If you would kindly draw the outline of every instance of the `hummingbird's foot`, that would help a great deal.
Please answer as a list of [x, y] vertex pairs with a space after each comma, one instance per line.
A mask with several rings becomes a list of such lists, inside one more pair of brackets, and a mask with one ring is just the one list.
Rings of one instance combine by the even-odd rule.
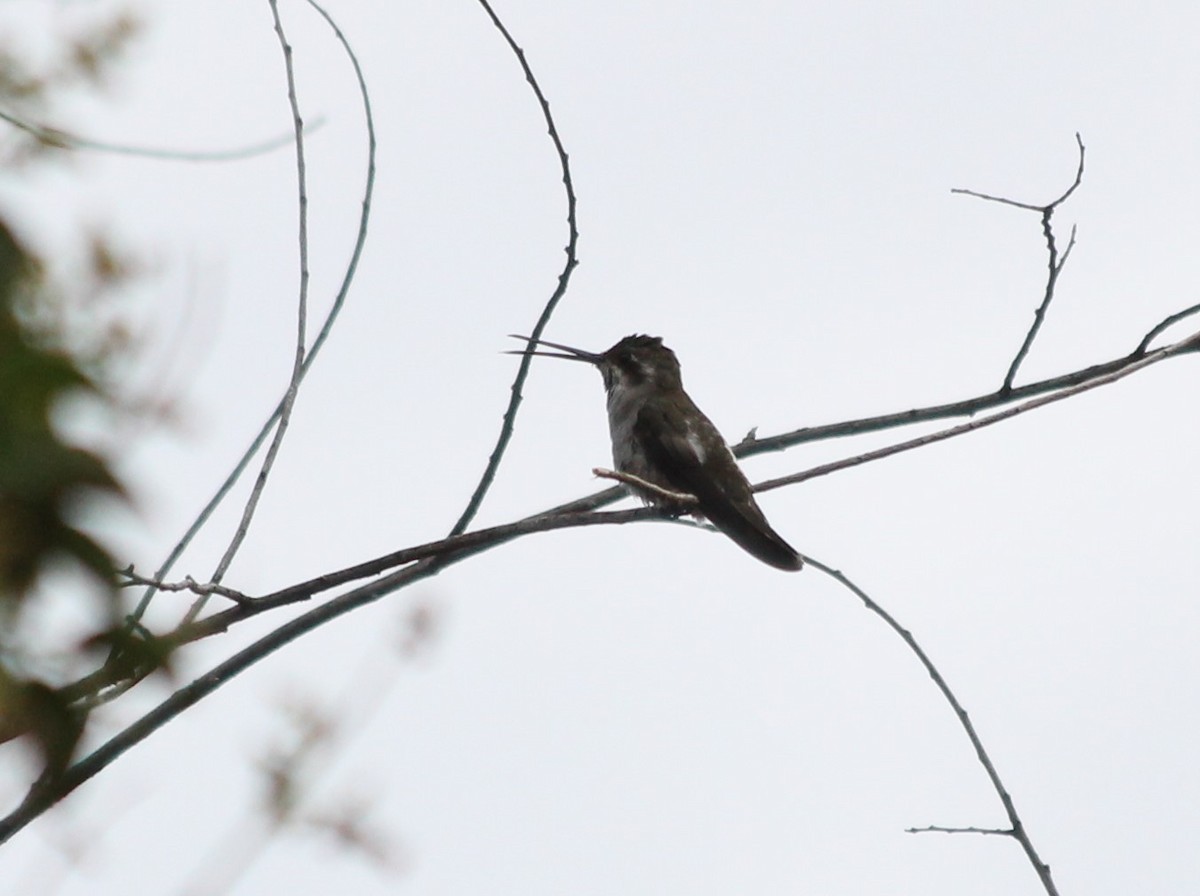
[[681, 515], [693, 511], [698, 503], [698, 499], [690, 493], [669, 490], [635, 475], [599, 467], [592, 470], [593, 474], [599, 478], [612, 479], [630, 487], [646, 500], [657, 505], [662, 505], [674, 515]]

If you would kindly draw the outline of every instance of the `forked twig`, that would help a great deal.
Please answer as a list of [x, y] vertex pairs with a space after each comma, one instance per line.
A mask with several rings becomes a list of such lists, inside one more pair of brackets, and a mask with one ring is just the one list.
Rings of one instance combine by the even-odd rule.
[[1081, 184], [1085, 160], [1085, 148], [1080, 135], [1075, 133], [1079, 156], [1077, 171], [1074, 181], [1064, 193], [1049, 204], [1040, 206], [960, 188], [952, 189], [952, 193], [966, 195], [1040, 213], [1048, 251], [1048, 273], [1042, 301], [1035, 311], [1033, 322], [1009, 367], [1000, 390], [1003, 393], [1011, 391], [1017, 371], [1028, 353], [1037, 334], [1041, 327], [1050, 304], [1053, 299], [1058, 278], [1075, 244], [1076, 229], [1073, 225], [1066, 250], [1059, 254], [1051, 220], [1055, 210], [1068, 199]]
[[1037, 408], [1052, 404], [1123, 378], [1145, 367], [1175, 355], [1196, 351], [1200, 344], [1200, 332], [1185, 339], [1124, 363], [1110, 372], [1084, 380], [1074, 385], [1006, 409], [991, 415], [855, 456], [824, 464], [807, 470], [762, 482], [753, 487], [756, 493], [802, 482], [843, 469], [856, 466], [948, 439], [992, 425]]
[[227, 598], [239, 604], [249, 603], [253, 599], [241, 592], [221, 585], [215, 582], [203, 583], [198, 582], [189, 575], [179, 582], [167, 582], [143, 576], [135, 572], [132, 564], [117, 573], [126, 580], [119, 586], [126, 587], [137, 585], [151, 588], [156, 591], [175, 592], [185, 591], [202, 596], [216, 594]]

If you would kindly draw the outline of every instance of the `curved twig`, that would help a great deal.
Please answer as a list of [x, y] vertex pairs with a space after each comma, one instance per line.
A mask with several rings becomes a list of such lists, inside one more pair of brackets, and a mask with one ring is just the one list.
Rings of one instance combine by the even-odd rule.
[[[531, 338], [535, 340], [541, 336], [554, 311], [567, 290], [571, 273], [578, 263], [576, 253], [578, 234], [576, 219], [576, 200], [567, 153], [560, 137], [547, 100], [528, 63], [524, 53], [487, 0], [479, 0], [481, 5], [514, 53], [539, 103], [552, 141], [559, 158], [567, 205], [568, 241], [565, 251], [567, 256], [556, 287], [543, 309], [531, 332]], [[464, 532], [476, 514], [493, 481], [512, 435], [518, 410], [522, 400], [522, 391], [530, 367], [531, 357], [523, 356], [510, 389], [510, 399], [504, 415], [500, 432], [483, 473], [464, 510], [450, 531], [454, 535]]]
[[1042, 301], [1035, 311], [1033, 322], [1009, 367], [1000, 390], [1002, 393], [1011, 391], [1017, 371], [1028, 353], [1041, 327], [1050, 304], [1053, 299], [1058, 278], [1075, 244], [1076, 230], [1073, 226], [1067, 248], [1059, 256], [1051, 219], [1056, 209], [1069, 198], [1081, 184], [1085, 161], [1085, 147], [1079, 133], [1075, 134], [1080, 159], [1074, 181], [1062, 195], [1047, 205], [1039, 206], [959, 188], [953, 189], [952, 193], [967, 195], [1040, 213], [1043, 231], [1048, 251], [1048, 274]]
[[1196, 304], [1168, 316], [1150, 330], [1146, 334], [1132, 354], [1133, 358], [1143, 356], [1154, 338], [1179, 321], [1200, 312], [1200, 304]]
[[[245, 538], [287, 432], [303, 374], [307, 343], [307, 324], [309, 269], [307, 172], [302, 117], [296, 92], [292, 47], [287, 39], [278, 10], [278, 0], [268, 0], [277, 37], [283, 54], [288, 98], [293, 120], [298, 200], [299, 287], [297, 301], [296, 342], [292, 370], [273, 435], [237, 527], [211, 578], [212, 583], [220, 583], [242, 544]], [[183, 620], [189, 622], [198, 616], [208, 599], [208, 595], [202, 595], [192, 604]]]
[[[114, 143], [76, 135], [60, 129], [27, 121], [4, 110], [0, 110], [0, 119], [29, 134], [42, 144], [63, 149], [96, 151], [158, 160], [196, 162], [221, 162], [238, 161], [267, 154], [291, 144], [295, 137], [290, 133], [245, 146], [222, 150], [178, 150]], [[326, 123], [324, 117], [319, 117], [305, 127], [306, 134], [312, 134]]]
[[[1057, 896], [1058, 892], [1052, 879], [1049, 866], [1041, 859], [1024, 826], [1010, 794], [1005, 786], [967, 713], [937, 668], [910, 632], [899, 624], [897, 620], [841, 572], [807, 556], [806, 561], [843, 585], [856, 595], [869, 610], [881, 618], [905, 643], [916, 656], [956, 715], [1003, 806], [1011, 826], [1010, 830], [990, 829], [969, 829], [978, 833], [1002, 834], [1013, 837], [1020, 843], [1049, 896]], [[968, 829], [928, 828], [932, 830], [963, 832]]]
[[[354, 69], [359, 86], [368, 138], [366, 176], [360, 216], [355, 243], [338, 292], [313, 343], [303, 362], [302, 375], [307, 375], [332, 331], [348, 296], [366, 240], [375, 183], [377, 146], [373, 114], [369, 93], [358, 59], [340, 29], [324, 9], [314, 0], [307, 1], [326, 21], [343, 47]], [[156, 571], [154, 579], [163, 580], [240, 478], [271, 432], [282, 412], [285, 399], [281, 399], [233, 468]], [[155, 593], [153, 589], [147, 589], [129, 618], [135, 622], [143, 616]]]

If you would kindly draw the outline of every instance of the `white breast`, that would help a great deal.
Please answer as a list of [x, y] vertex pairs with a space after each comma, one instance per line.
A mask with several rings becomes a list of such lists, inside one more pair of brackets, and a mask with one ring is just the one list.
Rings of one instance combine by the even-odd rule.
[[643, 472], [636, 469], [633, 447], [633, 431], [637, 415], [645, 396], [645, 390], [618, 386], [608, 393], [607, 407], [614, 464], [618, 470], [639, 475]]

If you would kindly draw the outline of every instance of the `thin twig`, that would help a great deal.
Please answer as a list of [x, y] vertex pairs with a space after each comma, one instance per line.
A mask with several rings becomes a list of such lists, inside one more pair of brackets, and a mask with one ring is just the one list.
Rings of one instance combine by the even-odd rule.
[[121, 583], [121, 588], [133, 585], [145, 586], [158, 591], [175, 592], [186, 591], [203, 596], [217, 594], [239, 603], [251, 600], [248, 596], [239, 591], [226, 587], [214, 582], [200, 583], [188, 575], [180, 582], [167, 582], [142, 576], [136, 573], [132, 565], [126, 568], [118, 571], [118, 575], [125, 578], [125, 582]]
[[689, 493], [669, 490], [633, 474], [598, 467], [592, 469], [592, 474], [598, 478], [610, 479], [627, 485], [639, 492], [682, 506], [691, 506], [698, 503], [696, 496]]
[[[772, 436], [759, 437], [731, 446], [735, 455], [741, 458], [769, 452], [781, 451], [801, 444], [880, 431], [925, 422], [972, 415], [1030, 397], [1054, 392], [1113, 373], [1138, 360], [1145, 350], [1135, 350], [1131, 354], [1054, 377], [1017, 387], [1006, 393], [1000, 390], [963, 400], [831, 424], [806, 427]], [[1200, 307], [1196, 306], [1159, 324], [1142, 342], [1146, 343], [1157, 333], [1174, 322], [1172, 318], [1185, 316]], [[1178, 353], [1200, 350], [1200, 346], [1193, 345]]]
[[906, 828], [904, 832], [914, 834], [925, 833], [966, 834], [991, 835], [1012, 837], [1016, 835], [1012, 829], [982, 828], [972, 826], [964, 827], [949, 827], [933, 825], [918, 828], [914, 827]]
[[[558, 278], [558, 283], [531, 331], [531, 338], [535, 340], [541, 336], [557, 306], [566, 292], [572, 271], [578, 264], [576, 252], [578, 237], [576, 218], [576, 200], [567, 153], [560, 137], [547, 100], [522, 50], [506, 27], [486, 0], [478, 1], [514, 53], [540, 105], [549, 134], [559, 158], [566, 198], [566, 213], [568, 228], [568, 241], [565, 248], [566, 260]], [[451, 536], [464, 532], [475, 516], [493, 481], [513, 433], [516, 415], [522, 400], [522, 391], [532, 360], [529, 356], [523, 356], [511, 386], [508, 406], [503, 417], [501, 429], [484, 471], [463, 512], [450, 531]]]
[[1076, 178], [1072, 184], [1064, 193], [1047, 205], [1036, 205], [962, 188], [953, 188], [950, 193], [966, 195], [981, 199], [1032, 211], [1042, 212], [1047, 208], [1053, 208], [1065, 202], [1073, 193], [1081, 183], [1084, 164], [1084, 147], [1080, 134], [1076, 132], [1075, 136], [1080, 155]]
[[510, 523], [490, 527], [407, 548], [290, 586], [262, 596], [248, 597], [239, 605], [180, 627], [175, 632], [160, 638], [176, 645], [197, 640], [228, 629], [232, 625], [264, 612], [310, 599], [315, 595], [347, 583], [378, 575], [415, 562], [468, 552], [475, 553], [523, 536], [562, 529], [669, 519], [669, 515], [659, 508], [645, 507], [622, 511], [539, 514]]
[[[459, 562], [495, 544], [513, 538], [516, 534], [468, 547], [430, 556], [328, 601], [287, 622], [255, 641], [192, 682], [176, 691], [156, 707], [88, 755], [76, 762], [48, 784], [31, 788], [22, 804], [0, 820], [0, 844], [5, 842], [43, 812], [107, 766], [131, 747], [262, 659], [294, 640], [334, 619], [375, 601], [390, 593], [436, 574], [446, 567]], [[636, 510], [610, 514], [581, 515], [572, 525], [586, 525], [654, 518], [656, 512], [649, 507]], [[540, 519], [542, 527], [557, 528], [550, 519]], [[584, 520], [585, 516], [604, 517], [593, 521]], [[215, 616], [194, 625], [205, 625]]]
[[[243, 543], [287, 432], [302, 378], [307, 342], [307, 315], [309, 274], [308, 251], [308, 199], [303, 122], [296, 93], [292, 46], [288, 42], [278, 10], [278, 0], [268, 0], [272, 13], [274, 28], [283, 54], [288, 100], [293, 119], [298, 199], [298, 247], [299, 281], [297, 304], [296, 342], [292, 371], [274, 433], [236, 529], [211, 578], [212, 582], [220, 582]], [[183, 621], [188, 622], [197, 617], [207, 602], [207, 595], [202, 595], [191, 605]]]
[[[302, 375], [307, 375], [332, 331], [348, 296], [366, 240], [375, 182], [377, 148], [374, 121], [368, 89], [358, 59], [341, 31], [326, 11], [313, 0], [307, 0], [327, 22], [342, 46], [354, 68], [359, 87], [368, 138], [366, 176], [361, 211], [355, 244], [338, 292], [313, 343], [304, 360]], [[286, 394], [280, 401], [228, 475], [173, 548], [155, 573], [160, 580], [166, 576], [232, 489], [270, 433], [283, 410]], [[129, 618], [135, 622], [143, 616], [156, 592], [148, 588]]]
[[1033, 322], [1009, 367], [1000, 390], [1003, 394], [1011, 391], [1017, 371], [1027, 355], [1041, 327], [1050, 304], [1053, 299], [1058, 278], [1075, 244], [1076, 229], [1073, 225], [1068, 245], [1060, 257], [1052, 224], [1053, 215], [1058, 206], [1065, 202], [1081, 184], [1085, 161], [1085, 149], [1080, 134], [1075, 134], [1079, 155], [1077, 171], [1073, 183], [1062, 195], [1047, 205], [1039, 206], [959, 188], [950, 192], [966, 195], [1040, 213], [1043, 232], [1047, 244], [1048, 256], [1048, 273], [1042, 301], [1035, 311]]
[[1168, 316], [1148, 332], [1133, 352], [1134, 357], [1144, 355], [1153, 339], [1161, 333], [1179, 321], [1200, 312], [1200, 304], [1196, 304]]
[[[285, 764], [291, 762], [292, 768], [281, 773], [287, 780], [286, 787], [286, 799], [278, 793], [271, 793], [271, 804], [257, 813], [247, 812], [238, 813], [234, 827], [197, 864], [193, 877], [202, 880], [186, 888], [187, 896], [231, 893], [244, 875], [260, 858], [286, 823], [294, 824], [314, 814], [305, 810], [316, 794], [325, 789], [322, 785], [354, 739], [361, 737], [373, 719], [381, 712], [400, 677], [396, 651], [387, 649], [387, 643], [362, 652], [356, 671], [342, 688], [340, 698], [328, 703], [329, 713], [302, 705], [305, 720], [315, 720], [306, 725], [299, 745], [289, 751]], [[332, 707], [336, 707], [336, 722], [333, 718]]]
[[853, 592], [869, 610], [878, 616], [900, 637], [919, 660], [955, 713], [1003, 806], [1012, 828], [1010, 835], [1020, 843], [1049, 896], [1057, 896], [1057, 890], [1052, 879], [1049, 866], [1042, 860], [1027, 833], [1013, 801], [967, 713], [937, 668], [910, 632], [899, 624], [897, 620], [877, 603], [864, 591], [842, 573], [814, 559], [806, 557], [813, 567], [825, 573]]
[[[28, 133], [41, 143], [61, 149], [94, 151], [168, 161], [205, 162], [222, 162], [237, 161], [267, 154], [290, 144], [294, 139], [291, 133], [250, 145], [223, 150], [177, 150], [139, 146], [102, 141], [73, 134], [57, 128], [27, 121], [0, 109], [0, 119]], [[325, 124], [325, 118], [319, 117], [305, 127], [306, 134], [312, 134]]]
[[1075, 385], [1004, 410], [992, 415], [865, 453], [818, 466], [807, 470], [759, 483], [753, 490], [760, 492], [798, 483], [840, 470], [860, 465], [947, 439], [986, 427], [1034, 409], [1054, 403], [1121, 379], [1145, 367], [1177, 354], [1196, 350], [1200, 337], [1198, 333], [1188, 338], [1126, 363], [1115, 371], [1083, 381]]

